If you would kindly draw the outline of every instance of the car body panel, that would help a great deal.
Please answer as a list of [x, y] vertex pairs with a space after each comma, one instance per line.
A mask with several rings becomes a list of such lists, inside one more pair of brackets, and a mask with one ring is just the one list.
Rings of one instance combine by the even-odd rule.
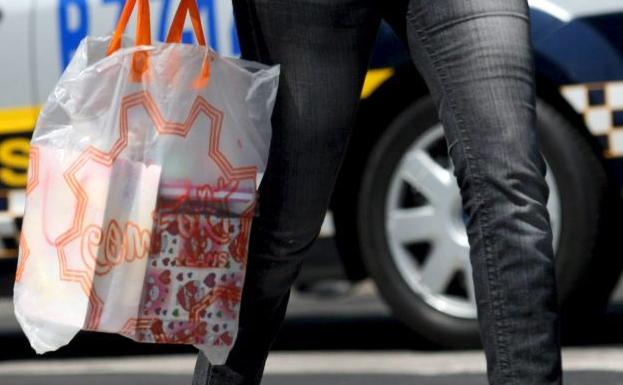
[[31, 22], [30, 13], [32, 0], [0, 0], [0, 10], [2, 14], [0, 21], [0, 46], [2, 50], [0, 62], [1, 67], [0, 74], [0, 106], [15, 109], [32, 106], [34, 100], [31, 92], [32, 84], [31, 64], [29, 46], [31, 38]]
[[529, 4], [533, 8], [549, 14], [565, 22], [574, 19], [595, 15], [614, 13], [623, 11], [623, 3], [619, 0], [599, 0], [595, 1], [579, 0], [529, 0]]

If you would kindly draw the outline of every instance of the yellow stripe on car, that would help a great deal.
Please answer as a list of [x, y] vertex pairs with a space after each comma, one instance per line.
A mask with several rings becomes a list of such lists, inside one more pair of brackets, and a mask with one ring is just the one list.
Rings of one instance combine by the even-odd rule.
[[370, 96], [387, 80], [393, 76], [394, 72], [393, 68], [384, 68], [380, 69], [372, 69], [368, 71], [365, 80], [361, 95], [362, 100]]
[[0, 109], [0, 188], [22, 188], [26, 185], [27, 179], [27, 171], [29, 159], [29, 134], [33, 131], [40, 110], [40, 106], [28, 106], [26, 107], [21, 107]]
[[26, 107], [20, 107], [4, 109], [0, 109], [0, 135], [23, 133], [32, 131], [35, 126], [38, 115], [40, 111], [40, 106], [28, 106]]

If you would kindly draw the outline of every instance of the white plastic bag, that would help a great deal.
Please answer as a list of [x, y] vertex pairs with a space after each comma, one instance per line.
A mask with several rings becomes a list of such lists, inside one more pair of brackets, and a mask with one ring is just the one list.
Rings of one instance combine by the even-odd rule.
[[[271, 133], [270, 120], [278, 82], [279, 68], [219, 56], [206, 47], [195, 0], [182, 0], [166, 44], [150, 45], [148, 0], [138, 0], [137, 47], [120, 38], [137, 0], [128, 0], [114, 36], [102, 38], [86, 37], [44, 107], [32, 139], [27, 199], [14, 294], [16, 316], [34, 349], [41, 354], [67, 344], [80, 329], [118, 333], [142, 342], [196, 344], [214, 364], [223, 363], [237, 336], [239, 308], [247, 256], [248, 238], [256, 200], [256, 186], [266, 165]], [[178, 44], [187, 11], [191, 17], [200, 46]]]

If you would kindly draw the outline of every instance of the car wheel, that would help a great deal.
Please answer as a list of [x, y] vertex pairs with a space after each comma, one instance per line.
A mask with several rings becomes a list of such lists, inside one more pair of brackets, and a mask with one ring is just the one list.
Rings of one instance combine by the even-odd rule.
[[[446, 142], [434, 103], [428, 97], [415, 102], [392, 122], [373, 149], [364, 170], [356, 212], [357, 236], [364, 264], [396, 316], [428, 339], [448, 347], [471, 347], [479, 344], [477, 317], [469, 257], [469, 249], [458, 187], [447, 152]], [[583, 280], [593, 255], [607, 183], [607, 178], [599, 160], [586, 140], [552, 108], [538, 101], [538, 126], [542, 150], [548, 169], [546, 180], [550, 190], [547, 207], [551, 218], [560, 300], [562, 304], [570, 303], [577, 284]], [[599, 293], [606, 299], [609, 293]]]

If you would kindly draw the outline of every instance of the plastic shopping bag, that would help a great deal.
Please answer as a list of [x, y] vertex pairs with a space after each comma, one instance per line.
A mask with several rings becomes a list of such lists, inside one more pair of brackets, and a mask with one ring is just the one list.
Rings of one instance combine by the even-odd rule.
[[[86, 37], [43, 108], [32, 139], [26, 204], [14, 293], [15, 315], [34, 349], [39, 353], [54, 350], [68, 343], [80, 329], [118, 333], [141, 342], [193, 344], [203, 350], [213, 364], [223, 363], [236, 338], [250, 228], [255, 209], [257, 182], [266, 165], [271, 133], [270, 120], [278, 82], [279, 68], [223, 57], [206, 47], [196, 0], [182, 0], [165, 44], [151, 45], [148, 0], [127, 0], [114, 36], [101, 38]], [[138, 8], [136, 46], [121, 37], [136, 4]], [[187, 13], [191, 18], [199, 46], [179, 44]]]

